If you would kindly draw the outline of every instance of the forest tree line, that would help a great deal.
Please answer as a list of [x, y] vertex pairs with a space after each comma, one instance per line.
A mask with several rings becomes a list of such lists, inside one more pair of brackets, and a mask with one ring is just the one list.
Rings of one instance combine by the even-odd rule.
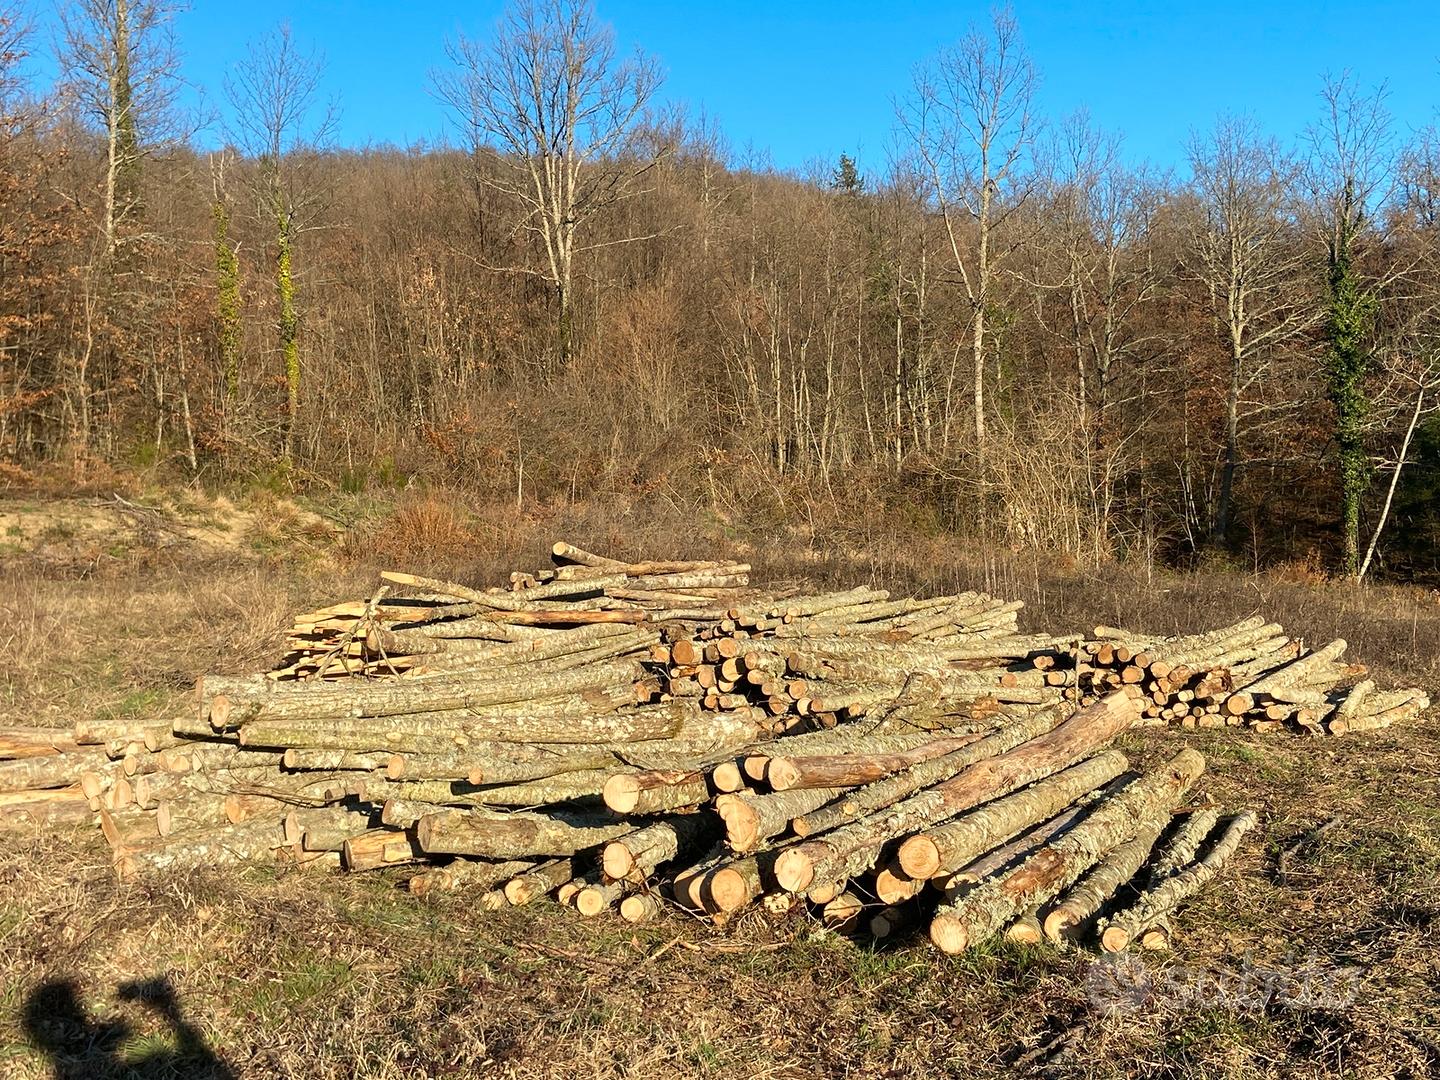
[[[215, 91], [221, 119], [186, 112], [171, 0], [68, 0], [52, 42], [18, 0], [0, 0], [0, 469], [15, 484], [44, 468], [152, 467], [204, 480], [277, 472], [295, 485], [445, 484], [520, 504], [624, 495], [781, 523], [799, 512], [908, 517], [918, 525], [1097, 560], [1132, 551], [1184, 560], [1214, 552], [1259, 563], [1316, 556], [1343, 573], [1435, 573], [1440, 446], [1440, 138], [1393, 122], [1382, 89], [1350, 75], [1316, 82], [1314, 122], [1282, 144], [1250, 116], [1224, 116], [1186, 141], [1188, 166], [1171, 172], [1136, 163], [1084, 114], [1040, 116], [1034, 68], [1007, 11], [938, 52], [897, 95], [895, 150], [885, 168], [862, 174], [850, 156], [801, 176], [736, 153], [712, 118], [660, 106], [657, 62], [622, 52], [587, 0], [517, 0], [491, 34], [437, 44], [436, 94], [454, 121], [450, 146], [360, 149], [336, 146], [322, 59], [282, 27], [251, 43]], [[51, 86], [30, 78], [32, 54], [53, 47], [61, 75]]]

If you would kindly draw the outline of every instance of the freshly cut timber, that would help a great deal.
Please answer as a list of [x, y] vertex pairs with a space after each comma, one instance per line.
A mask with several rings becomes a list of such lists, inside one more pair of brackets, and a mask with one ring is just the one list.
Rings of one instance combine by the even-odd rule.
[[470, 810], [448, 810], [422, 817], [414, 828], [421, 850], [434, 854], [457, 854], [509, 859], [535, 855], [570, 855], [604, 843], [632, 830], [633, 825], [594, 814], [557, 810], [546, 813], [506, 813], [478, 808]]
[[1181, 901], [1192, 895], [1212, 879], [1233, 855], [1245, 833], [1258, 822], [1254, 811], [1247, 811], [1232, 818], [1208, 852], [1194, 862], [1165, 878], [1144, 893], [1134, 905], [1109, 919], [1102, 929], [1100, 938], [1103, 949], [1110, 952], [1123, 950], [1140, 933], [1168, 916]]
[[808, 891], [816, 883], [851, 877], [875, 865], [881, 847], [885, 842], [1009, 792], [1058, 771], [1105, 744], [1135, 721], [1138, 711], [1129, 696], [1117, 693], [1065, 720], [1052, 731], [987, 760], [978, 761], [954, 777], [900, 803], [885, 812], [859, 820], [819, 840], [809, 841], [786, 850], [777, 861], [776, 874], [781, 886], [792, 892]]
[[292, 870], [401, 871], [414, 895], [457, 893], [477, 912], [552, 896], [590, 918], [657, 919], [667, 902], [718, 923], [754, 905], [770, 916], [804, 913], [836, 931], [886, 937], [922, 925], [947, 949], [1004, 933], [1015, 939], [1169, 945], [1176, 906], [1213, 876], [1252, 819], [1241, 813], [1217, 839], [1218, 806], [1176, 812], [1196, 760], [1184, 756], [1136, 779], [1112, 738], [1142, 724], [1354, 734], [1403, 721], [1429, 706], [1420, 689], [1385, 690], [1342, 656], [1343, 641], [1313, 651], [1261, 615], [1176, 639], [1105, 627], [1087, 635], [1022, 633], [1019, 604], [973, 591], [918, 599], [864, 586], [819, 593], [752, 587], [748, 564], [711, 554], [692, 560], [609, 557], [560, 541], [550, 567], [512, 573], [499, 585], [389, 573], [373, 593], [296, 616], [285, 654], [269, 672], [202, 676], [186, 716], [82, 719], [71, 729], [0, 730], [0, 827], [32, 831], [97, 820], [121, 877], [259, 862]]
[[931, 921], [931, 940], [945, 952], [953, 954], [988, 938], [1030, 907], [1047, 902], [1117, 845], [1138, 834], [1155, 816], [1176, 805], [1204, 770], [1204, 759], [1195, 751], [1187, 748], [1175, 756], [1165, 767], [1146, 774], [1091, 811], [1081, 822], [1007, 873], [983, 882], [958, 902], [940, 908]]
[[905, 874], [914, 879], [928, 879], [951, 873], [1003, 842], [1055, 814], [1078, 799], [1113, 780], [1128, 768], [1128, 760], [1120, 751], [1104, 751], [1021, 790], [980, 807], [948, 823], [908, 838], [899, 847], [898, 861]]

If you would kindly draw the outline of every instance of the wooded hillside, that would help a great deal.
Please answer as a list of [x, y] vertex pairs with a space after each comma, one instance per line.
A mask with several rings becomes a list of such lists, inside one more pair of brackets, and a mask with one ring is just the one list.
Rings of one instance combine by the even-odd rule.
[[170, 8], [164, 0], [70, 0], [57, 42], [63, 76], [54, 87], [27, 78], [26, 54], [46, 47], [15, 0], [0, 0], [0, 470], [17, 485], [53, 469], [84, 479], [103, 463], [217, 480], [262, 475], [353, 489], [419, 480], [525, 505], [623, 493], [773, 524], [804, 514], [875, 515], [1098, 560], [1128, 551], [1179, 559], [1225, 550], [1251, 563], [1311, 558], [1337, 570], [1424, 574], [1436, 570], [1429, 494], [1440, 469], [1440, 212], [1440, 141], [1389, 122], [1382, 93], [1359, 79], [1319, 82], [1313, 127], [1272, 139], [1260, 120], [1226, 117], [1190, 142], [1188, 176], [1139, 165], [1084, 115], [1041, 117], [1018, 26], [1003, 13], [937, 55], [898, 96], [896, 155], [887, 169], [862, 175], [848, 155], [817, 175], [787, 175], [734, 151], [711, 119], [658, 109], [656, 64], [624, 55], [585, 2], [521, 0], [491, 36], [437, 45], [438, 91], [456, 122], [454, 147], [343, 149], [330, 139], [319, 56], [281, 30], [252, 44], [229, 79], [210, 88], [226, 119], [205, 125], [180, 109]]

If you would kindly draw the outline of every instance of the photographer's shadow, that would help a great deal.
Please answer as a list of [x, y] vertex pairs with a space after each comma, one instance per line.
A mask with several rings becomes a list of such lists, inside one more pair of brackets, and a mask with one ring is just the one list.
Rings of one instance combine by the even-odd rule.
[[74, 981], [50, 981], [36, 988], [28, 997], [23, 1018], [25, 1030], [33, 1044], [47, 1054], [53, 1066], [55, 1080], [215, 1080], [235, 1080], [235, 1075], [182, 1014], [174, 990], [166, 978], [121, 985], [118, 993], [121, 998], [142, 1003], [168, 1022], [170, 1038], [163, 1047], [123, 1056], [121, 1050], [137, 1033], [124, 1022], [98, 1022], [90, 1018], [81, 1002]]

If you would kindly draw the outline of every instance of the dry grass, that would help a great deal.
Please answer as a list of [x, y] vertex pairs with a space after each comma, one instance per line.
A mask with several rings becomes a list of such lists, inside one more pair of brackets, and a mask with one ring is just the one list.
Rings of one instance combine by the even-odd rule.
[[[1433, 948], [1440, 869], [1440, 734], [1433, 720], [1373, 737], [1324, 741], [1220, 731], [1131, 735], [1126, 748], [1147, 759], [1190, 741], [1213, 761], [1202, 792], [1227, 806], [1258, 805], [1264, 829], [1220, 883], [1182, 913], [1177, 959], [1154, 970], [1240, 972], [1245, 961], [1291, 971], [1309, 956], [1363, 972], [1359, 1000], [1334, 1009], [1160, 995], [1169, 1006], [1106, 1017], [1092, 1003], [1098, 977], [1090, 955], [1003, 947], [948, 960], [917, 941], [887, 951], [853, 947], [800, 920], [772, 926], [753, 913], [720, 932], [676, 915], [639, 929], [607, 919], [586, 923], [548, 903], [483, 915], [462, 895], [412, 901], [392, 876], [317, 878], [298, 873], [186, 874], [124, 887], [114, 884], [97, 835], [12, 835], [0, 860], [0, 1076], [130, 1076], [129, 1065], [148, 1060], [143, 1076], [377, 1077], [610, 1075], [736, 1077], [1052, 1075], [1178, 1077], [1430, 1076], [1440, 1071], [1440, 951]], [[1024, 555], [977, 557], [943, 541], [833, 536], [765, 545], [716, 524], [679, 536], [659, 513], [621, 522], [580, 514], [524, 516], [404, 507], [357, 522], [342, 546], [314, 558], [315, 539], [288, 540], [283, 525], [240, 554], [120, 558], [104, 577], [44, 577], [22, 556], [5, 569], [1, 608], [9, 659], [0, 724], [59, 723], [88, 712], [160, 712], [178, 705], [197, 670], [250, 670], [273, 655], [290, 612], [336, 595], [359, 595], [373, 580], [375, 539], [390, 533], [385, 558], [478, 581], [515, 566], [538, 565], [555, 534], [615, 552], [696, 555], [716, 542], [751, 558], [765, 578], [877, 582], [897, 590], [978, 587], [1027, 600], [1027, 625], [1056, 629], [1107, 621], [1170, 632], [1262, 610], [1307, 636], [1346, 636], [1359, 660], [1434, 685], [1440, 648], [1440, 607], [1423, 591], [1310, 584], [1274, 575], [1087, 573]], [[164, 976], [185, 1016], [225, 1065], [189, 1055], [160, 1009], [123, 986]], [[54, 982], [72, 981], [91, 1019], [62, 1030], [26, 1022], [27, 1003]], [[54, 1039], [58, 1062], [38, 1047], [38, 1038]], [[435, 547], [464, 535], [460, 550]]]

